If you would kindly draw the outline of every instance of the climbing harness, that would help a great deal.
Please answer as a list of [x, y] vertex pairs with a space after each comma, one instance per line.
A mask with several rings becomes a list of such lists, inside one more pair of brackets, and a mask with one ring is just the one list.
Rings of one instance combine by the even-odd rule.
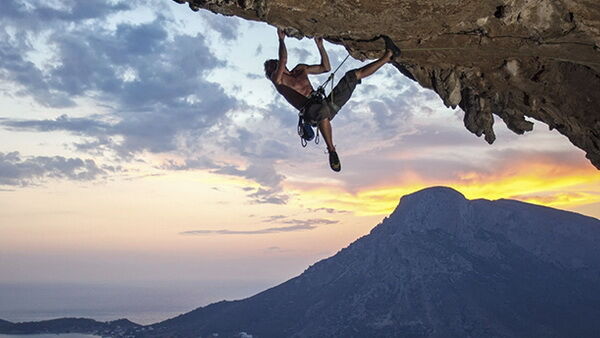
[[[320, 140], [319, 135], [319, 130], [316, 121], [312, 121], [304, 118], [305, 110], [309, 107], [314, 104], [321, 104], [325, 99], [325, 94], [323, 88], [319, 87], [317, 90], [312, 92], [303, 108], [300, 110], [298, 115], [299, 117], [297, 129], [299, 135], [301, 139], [301, 143], [302, 147], [306, 147], [309, 142], [315, 139], [315, 144], [319, 144]], [[316, 138], [314, 133], [313, 127], [317, 127], [316, 130]]]
[[[302, 147], [306, 147], [308, 143], [314, 138], [315, 140], [315, 144], [319, 144], [320, 140], [319, 133], [319, 129], [316, 121], [311, 121], [304, 119], [304, 113], [307, 108], [313, 104], [321, 104], [326, 100], [325, 89], [326, 85], [331, 81], [331, 90], [329, 98], [330, 102], [333, 102], [333, 96], [334, 78], [335, 74], [351, 55], [349, 53], [345, 58], [329, 76], [327, 80], [317, 88], [317, 90], [313, 91], [306, 103], [299, 112], [299, 117], [297, 130], [300, 137]], [[316, 138], [314, 133], [312, 127], [316, 127]]]

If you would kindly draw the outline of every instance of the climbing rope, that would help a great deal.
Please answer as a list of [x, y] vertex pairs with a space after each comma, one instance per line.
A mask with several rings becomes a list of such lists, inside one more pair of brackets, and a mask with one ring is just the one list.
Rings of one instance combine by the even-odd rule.
[[349, 52], [348, 54], [345, 58], [338, 66], [330, 75], [328, 78], [319, 88], [325, 88], [325, 87], [330, 81], [332, 84], [333, 87], [333, 82], [335, 73], [336, 73], [347, 60], [350, 56]]
[[324, 89], [329, 82], [331, 82], [330, 101], [333, 102], [333, 100], [334, 78], [335, 74], [347, 60], [350, 56], [349, 52], [348, 54], [344, 59], [338, 66], [330, 75], [326, 81], [321, 85], [318, 87], [317, 92], [318, 92], [323, 96], [323, 100], [325, 97], [325, 91]]

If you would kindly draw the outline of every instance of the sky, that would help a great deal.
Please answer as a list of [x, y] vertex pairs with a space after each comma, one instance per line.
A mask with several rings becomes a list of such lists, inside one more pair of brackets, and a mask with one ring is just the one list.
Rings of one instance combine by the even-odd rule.
[[[434, 185], [451, 186], [470, 198], [511, 198], [600, 217], [600, 174], [566, 138], [537, 120], [531, 133], [516, 136], [499, 120], [494, 121], [497, 140], [492, 146], [464, 129], [462, 110], [446, 108], [434, 92], [420, 87], [388, 64], [363, 82], [332, 123], [334, 139], [342, 164], [341, 174], [329, 170], [324, 142], [303, 149], [296, 133], [297, 113], [276, 92], [263, 73], [263, 61], [277, 57], [276, 29], [268, 25], [214, 14], [207, 11], [194, 12], [170, 0], [70, 0], [3, 0], [0, 4], [0, 274], [0, 283], [76, 283], [108, 286], [120, 284], [168, 287], [186, 284], [187, 290], [202, 289], [202, 295], [190, 298], [199, 306], [214, 300], [245, 297], [298, 275], [312, 263], [332, 255], [369, 231], [395, 208], [401, 196]], [[290, 68], [297, 63], [320, 63], [314, 40], [287, 38]], [[334, 69], [347, 54], [343, 47], [325, 42]], [[336, 76], [364, 64], [356, 59], [347, 61]], [[314, 85], [322, 83], [328, 75], [312, 77]]]

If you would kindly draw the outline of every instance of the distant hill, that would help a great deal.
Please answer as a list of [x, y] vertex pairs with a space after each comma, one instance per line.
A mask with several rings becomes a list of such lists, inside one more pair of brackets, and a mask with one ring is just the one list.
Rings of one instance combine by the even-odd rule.
[[108, 336], [119, 337], [124, 335], [126, 331], [132, 330], [141, 326], [126, 319], [122, 319], [108, 322], [99, 322], [91, 319], [79, 318], [61, 318], [51, 320], [32, 322], [11, 323], [6, 321], [0, 320], [0, 333], [5, 334], [48, 334], [71, 333], [94, 334], [104, 336]]
[[[404, 196], [395, 211], [372, 231], [335, 255], [313, 265], [298, 277], [244, 300], [219, 302], [153, 325], [142, 326], [126, 321], [101, 335], [115, 337], [275, 337], [595, 337], [600, 337], [600, 220], [573, 213], [511, 200], [467, 200], [457, 191], [442, 187], [435, 187]], [[58, 321], [11, 324], [13, 329], [20, 328], [22, 333], [68, 332], [96, 333], [98, 322], [80, 319], [63, 319]]]
[[214, 334], [224, 337], [240, 337], [241, 332], [258, 337], [574, 337], [600, 337], [600, 220], [577, 214], [511, 200], [467, 200], [458, 191], [436, 186], [403, 197], [395, 211], [372, 231], [332, 257], [318, 262], [296, 278], [247, 299], [213, 304], [160, 323], [137, 330], [138, 337], [204, 337]]
[[1, 330], [10, 326], [14, 324], [10, 322], [5, 320], [0, 319], [0, 330]]

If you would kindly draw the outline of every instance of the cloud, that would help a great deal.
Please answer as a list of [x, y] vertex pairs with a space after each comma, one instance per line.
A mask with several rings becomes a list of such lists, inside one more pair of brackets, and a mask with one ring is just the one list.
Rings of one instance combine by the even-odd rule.
[[407, 85], [403, 83], [389, 86], [382, 82], [378, 83], [374, 88], [371, 84], [383, 77], [376, 74], [374, 79], [368, 78], [364, 80], [362, 84], [358, 86], [352, 98], [342, 110], [340, 116], [342, 123], [362, 121], [359, 133], [385, 140], [397, 137], [399, 133], [415, 125], [415, 116], [420, 115], [430, 110], [427, 104], [429, 93], [420, 90], [414, 85]]
[[258, 44], [255, 50], [254, 55], [254, 56], [258, 56], [262, 54], [263, 52], [263, 48], [262, 44]]
[[287, 194], [282, 193], [281, 183], [285, 177], [277, 172], [274, 167], [273, 162], [267, 159], [251, 159], [252, 163], [248, 165], [243, 169], [238, 166], [229, 164], [219, 164], [214, 162], [206, 156], [196, 157], [198, 158], [187, 159], [182, 163], [178, 163], [172, 160], [166, 161], [160, 168], [170, 170], [210, 170], [211, 173], [215, 174], [241, 177], [257, 183], [262, 186], [258, 188], [246, 187], [242, 188], [253, 203], [262, 204], [276, 204], [280, 205], [288, 203], [289, 197]]
[[318, 225], [331, 224], [335, 224], [339, 223], [339, 221], [320, 218], [316, 218], [314, 219], [300, 220], [296, 219], [286, 220], [281, 222], [281, 223], [286, 224], [291, 224], [307, 226]]
[[265, 189], [259, 188], [253, 193], [247, 195], [254, 203], [261, 204], [271, 204], [282, 205], [287, 203], [289, 199], [289, 195], [281, 193], [279, 189]]
[[39, 156], [26, 158], [22, 158], [18, 152], [13, 152], [9, 153], [0, 153], [0, 185], [19, 186], [24, 186], [31, 185], [49, 178], [54, 179], [67, 179], [79, 181], [89, 181], [108, 174], [110, 172], [117, 172], [119, 168], [104, 166], [100, 167], [92, 159], [67, 158], [60, 156], [49, 157], [45, 156]]
[[410, 104], [402, 97], [396, 97], [395, 99], [387, 98], [374, 99], [367, 103], [369, 110], [372, 112], [373, 120], [376, 124], [376, 128], [379, 133], [388, 133], [393, 135], [398, 128], [398, 124], [406, 124], [410, 122], [410, 118], [412, 117]]
[[352, 212], [345, 210], [339, 210], [332, 208], [327, 208], [323, 207], [321, 208], [308, 208], [307, 210], [310, 212], [325, 212], [329, 214], [348, 214]]
[[273, 101], [267, 104], [264, 110], [263, 114], [271, 118], [283, 128], [287, 130], [295, 130], [298, 120], [298, 111], [292, 106], [280, 95], [272, 88], [273, 97]]
[[293, 55], [296, 59], [300, 60], [299, 63], [304, 63], [308, 62], [306, 60], [310, 59], [313, 53], [311, 52], [307, 49], [303, 48], [294, 47], [292, 48], [288, 48], [288, 52]]
[[293, 251], [294, 250], [286, 249], [282, 248], [278, 246], [272, 246], [265, 249], [265, 252], [272, 253], [284, 253]]
[[581, 153], [567, 150], [550, 151], [546, 150], [524, 150], [513, 148], [487, 150], [477, 157], [466, 161], [458, 161], [453, 164], [445, 164], [444, 168], [450, 168], [451, 179], [458, 179], [464, 183], [476, 183], [493, 182], [498, 180], [538, 175], [558, 178], [562, 176], [586, 175], [592, 167]]
[[[270, 131], [257, 130], [253, 128], [245, 127], [234, 127], [228, 136], [224, 137], [222, 141], [223, 146], [240, 153], [240, 155], [253, 159], [260, 159], [260, 162], [280, 160], [289, 158], [290, 148], [289, 143], [283, 143], [273, 137], [274, 131]], [[270, 125], [271, 121], [262, 123], [262, 125]], [[297, 120], [297, 114], [295, 118]]]
[[239, 35], [240, 19], [232, 17], [225, 18], [221, 15], [218, 15], [204, 11], [198, 13], [203, 17], [204, 21], [211, 29], [219, 34], [223, 40], [230, 41], [236, 40]]
[[[0, 39], [0, 76], [17, 85], [15, 95], [31, 97], [41, 105], [54, 108], [73, 107], [80, 98], [90, 99], [105, 108], [106, 114], [83, 117], [64, 115], [55, 118], [38, 120], [6, 118], [0, 120], [0, 125], [12, 131], [28, 131], [47, 132], [64, 131], [83, 137], [72, 145], [76, 150], [96, 155], [115, 155], [122, 161], [129, 161], [144, 153], [171, 153], [184, 160], [180, 162], [167, 162], [161, 169], [172, 170], [208, 169], [215, 173], [242, 177], [260, 183], [263, 188], [249, 192], [249, 198], [256, 203], [285, 204], [289, 197], [281, 193], [280, 184], [284, 178], [274, 167], [276, 161], [288, 157], [288, 146], [274, 138], [256, 138], [256, 131], [231, 124], [227, 113], [239, 108], [249, 109], [241, 101], [228, 93], [218, 84], [207, 80], [211, 71], [227, 65], [213, 55], [204, 35], [188, 36], [171, 27], [177, 22], [169, 17], [169, 13], [155, 13], [155, 17], [146, 22], [109, 22], [107, 17], [131, 9], [139, 3], [93, 1], [61, 4], [56, 6], [34, 5], [27, 7], [16, 1], [3, 2], [5, 27], [0, 29], [5, 39]], [[237, 39], [240, 19], [227, 20], [209, 13], [199, 13], [203, 20], [225, 40]], [[204, 150], [207, 136], [212, 138], [207, 148], [224, 147], [229, 155], [247, 157], [247, 165], [241, 166], [228, 163], [215, 163], [212, 157], [197, 154]], [[45, 37], [44, 48], [53, 64], [49, 68], [30, 61], [25, 56], [40, 49], [37, 38]], [[23, 32], [21, 40], [12, 36], [8, 31]], [[216, 125], [224, 134], [210, 134]]]
[[70, 7], [64, 3], [41, 1], [29, 1], [3, 0], [0, 4], [0, 19], [8, 21], [13, 24], [17, 23], [24, 28], [35, 30], [47, 28], [49, 24], [55, 25], [62, 22], [67, 23], [91, 19], [102, 18], [112, 13], [127, 10], [131, 8], [127, 2], [119, 1], [115, 3], [104, 0], [72, 1]]
[[[259, 183], [262, 187], [252, 191], [248, 190], [248, 196], [253, 203], [262, 204], [276, 204], [280, 205], [288, 203], [289, 197], [287, 194], [282, 193], [281, 183], [285, 178], [283, 175], [277, 172], [272, 161], [269, 161], [268, 157], [263, 159], [258, 157], [250, 159], [251, 163], [246, 168], [242, 169], [236, 166], [230, 165], [226, 165], [220, 166], [216, 169], [211, 170], [212, 173], [224, 175], [237, 176]], [[249, 155], [254, 157], [256, 155]]]
[[267, 223], [269, 222], [272, 222], [281, 220], [287, 218], [287, 216], [281, 215], [274, 215], [269, 217], [262, 221]]
[[[40, 67], [29, 60], [29, 54], [36, 51], [44, 54], [51, 55], [56, 47], [60, 48], [61, 44], [56, 44], [56, 37], [76, 31], [76, 36], [80, 36], [83, 41], [88, 40], [84, 31], [91, 32], [97, 27], [90, 20], [104, 20], [111, 14], [127, 10], [131, 8], [126, 2], [111, 3], [103, 0], [73, 1], [68, 3], [36, 1], [28, 1], [4, 0], [0, 6], [0, 77], [23, 86], [15, 93], [21, 96], [26, 95], [31, 96], [38, 102], [49, 107], [69, 107], [75, 104], [71, 97], [51, 84], [52, 74], [42, 67]], [[33, 47], [39, 45], [39, 41], [45, 40], [47, 36], [51, 36], [45, 49], [37, 50]], [[89, 58], [78, 59], [75, 66], [84, 64]], [[59, 57], [55, 58], [58, 66], [64, 64], [64, 60]], [[84, 30], [69, 27], [87, 27]], [[90, 67], [83, 67], [83, 74]]]
[[599, 193], [566, 192], [565, 192], [547, 191], [549, 192], [540, 192], [532, 194], [521, 194], [517, 195], [509, 196], [510, 199], [522, 200], [527, 201], [532, 201], [537, 204], [549, 205], [563, 203], [568, 203], [572, 201], [583, 201], [598, 200], [600, 196]]
[[580, 151], [562, 150], [551, 151], [545, 150], [523, 150], [515, 148], [508, 148], [506, 149], [496, 149], [492, 151], [488, 151], [488, 155], [491, 160], [488, 168], [490, 172], [495, 171], [507, 172], [514, 171], [517, 167], [526, 166], [532, 164], [537, 164], [548, 165], [555, 168], [554, 171], [571, 171], [579, 169], [587, 169], [592, 167]]
[[316, 226], [304, 225], [295, 225], [293, 226], [279, 227], [275, 227], [256, 230], [250, 230], [246, 231], [240, 230], [196, 230], [181, 232], [180, 235], [250, 235], [265, 234], [286, 232], [290, 232], [306, 230], [311, 230], [317, 227]]
[[335, 224], [339, 222], [339, 221], [324, 219], [315, 219], [301, 220], [294, 219], [280, 222], [284, 224], [292, 224], [288, 226], [274, 227], [252, 230], [230, 230], [226, 229], [218, 230], [206, 230], [206, 229], [181, 232], [180, 235], [255, 235], [298, 231], [311, 230], [317, 228], [318, 225]]
[[[12, 1], [4, 5], [14, 15], [9, 19], [2, 19], [7, 26], [0, 30], [0, 77], [19, 85], [15, 95], [31, 97], [42, 105], [55, 108], [74, 106], [77, 98], [91, 98], [109, 110], [103, 121], [99, 116], [76, 118], [64, 115], [55, 120], [5, 120], [2, 124], [14, 130], [65, 131], [92, 138], [89, 142], [76, 145], [79, 150], [93, 149], [92, 145], [101, 144], [114, 151], [122, 158], [129, 158], [140, 152], [162, 153], [177, 150], [182, 139], [194, 139], [189, 144], [196, 143], [206, 130], [226, 119], [226, 113], [238, 105], [238, 100], [227, 94], [220, 85], [205, 80], [207, 73], [226, 64], [212, 54], [204, 36], [169, 35], [170, 20], [160, 14], [150, 22], [142, 23], [122, 22], [111, 28], [104, 17], [108, 12], [115, 13], [130, 8], [124, 5], [108, 5], [100, 1], [75, 2], [71, 7], [22, 9]], [[30, 36], [37, 37], [46, 36], [51, 58], [57, 64], [45, 68], [23, 58], [34, 50]], [[36, 32], [33, 22], [47, 23], [43, 34]], [[6, 32], [10, 29], [24, 34], [25, 43]], [[91, 17], [99, 18], [95, 24], [75, 20]], [[59, 25], [54, 22], [65, 19], [69, 24]], [[32, 23], [20, 27], [21, 22]]]
[[246, 78], [247, 78], [251, 80], [260, 80], [264, 79], [264, 76], [256, 73], [247, 73], [245, 74]]
[[277, 173], [271, 163], [253, 163], [243, 170], [233, 166], [225, 166], [213, 171], [215, 173], [236, 176], [243, 177], [255, 181], [263, 186], [275, 188], [280, 184], [283, 179], [282, 175]]
[[229, 143], [230, 139], [225, 140], [226, 145], [233, 152], [244, 154], [248, 163], [244, 166], [226, 163], [219, 163], [204, 155], [185, 159], [179, 162], [174, 160], [167, 160], [160, 168], [167, 170], [207, 170], [211, 173], [221, 175], [240, 177], [260, 184], [259, 188], [249, 187], [242, 188], [253, 203], [268, 204], [286, 204], [290, 196], [283, 194], [281, 184], [286, 177], [275, 170], [275, 162], [273, 158], [278, 156], [272, 155], [281, 151], [279, 142], [266, 140], [261, 142], [256, 148], [271, 147], [271, 153], [268, 151], [263, 152], [259, 151], [255, 152], [244, 150], [248, 147], [255, 147], [247, 144], [256, 141], [244, 138], [250, 134], [243, 129], [239, 129], [245, 132], [240, 134], [240, 148], [233, 146]]
[[55, 119], [35, 120], [22, 120], [0, 119], [0, 124], [8, 128], [8, 129], [17, 131], [21, 130], [47, 132], [54, 131], [68, 131], [77, 134], [94, 136], [105, 135], [110, 132], [114, 126], [110, 124], [97, 120], [89, 118], [72, 118], [63, 114]]
[[198, 156], [193, 158], [188, 158], [183, 161], [183, 163], [178, 163], [173, 160], [167, 160], [161, 167], [162, 169], [169, 170], [175, 170], [179, 171], [184, 170], [212, 169], [220, 168], [220, 167], [209, 158], [205, 156]]
[[403, 136], [402, 141], [404, 144], [412, 149], [422, 148], [443, 147], [455, 147], [476, 146], [480, 145], [480, 141], [472, 134], [458, 124], [453, 126], [441, 125], [422, 125], [417, 128], [414, 133], [408, 134]]

